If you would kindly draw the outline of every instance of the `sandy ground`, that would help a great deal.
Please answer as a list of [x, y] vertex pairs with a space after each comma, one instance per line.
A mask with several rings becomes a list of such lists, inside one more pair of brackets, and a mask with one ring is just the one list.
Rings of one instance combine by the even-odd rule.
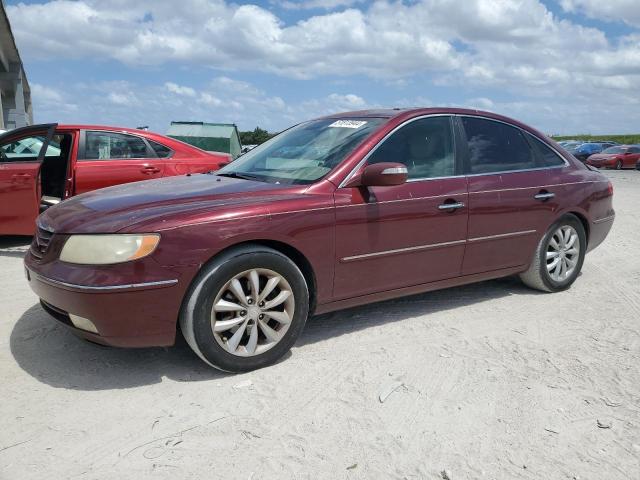
[[291, 354], [276, 366], [243, 375], [225, 375], [207, 367], [181, 342], [169, 349], [122, 350], [99, 347], [77, 339], [42, 312], [23, 278], [22, 258], [26, 239], [0, 239], [0, 413], [0, 479], [127, 478], [268, 479], [441, 479], [640, 479], [640, 253], [640, 171], [608, 172], [614, 183], [617, 220], [607, 242], [587, 257], [581, 276], [569, 292], [542, 295], [526, 288], [513, 278], [415, 296], [313, 318]]

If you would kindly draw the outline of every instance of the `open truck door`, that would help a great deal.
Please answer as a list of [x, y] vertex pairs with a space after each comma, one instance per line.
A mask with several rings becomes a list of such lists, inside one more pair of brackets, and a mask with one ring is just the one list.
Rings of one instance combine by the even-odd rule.
[[35, 230], [35, 220], [39, 213], [41, 191], [39, 175], [41, 166], [57, 124], [42, 124], [15, 129], [0, 135], [0, 235], [32, 235]]

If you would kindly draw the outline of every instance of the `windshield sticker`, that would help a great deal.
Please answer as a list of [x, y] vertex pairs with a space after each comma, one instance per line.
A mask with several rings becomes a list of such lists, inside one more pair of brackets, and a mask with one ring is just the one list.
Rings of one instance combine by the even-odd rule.
[[368, 122], [367, 121], [345, 120], [339, 120], [329, 125], [329, 127], [340, 128], [347, 128], [356, 129], [366, 124]]

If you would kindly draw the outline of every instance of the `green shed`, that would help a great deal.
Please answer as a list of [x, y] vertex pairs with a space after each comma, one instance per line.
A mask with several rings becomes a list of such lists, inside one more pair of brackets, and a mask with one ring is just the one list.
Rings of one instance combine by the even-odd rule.
[[192, 145], [207, 151], [212, 151], [228, 153], [235, 159], [241, 153], [241, 144], [238, 130], [235, 124], [210, 123], [200, 122], [172, 121], [166, 136], [168, 136]]

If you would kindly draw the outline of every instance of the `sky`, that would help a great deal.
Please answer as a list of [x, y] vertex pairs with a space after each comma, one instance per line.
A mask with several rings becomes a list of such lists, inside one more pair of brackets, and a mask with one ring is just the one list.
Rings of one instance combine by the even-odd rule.
[[23, 1], [4, 0], [30, 85], [36, 122], [89, 123], [134, 127], [146, 125], [163, 134], [172, 120], [236, 123], [242, 131], [260, 126], [274, 132], [304, 120], [336, 112], [382, 107], [447, 106], [476, 108], [508, 115], [550, 134], [607, 134], [640, 132], [640, 9], [637, 0], [306, 0], [266, 0], [249, 3], [212, 0], [80, 0]]

